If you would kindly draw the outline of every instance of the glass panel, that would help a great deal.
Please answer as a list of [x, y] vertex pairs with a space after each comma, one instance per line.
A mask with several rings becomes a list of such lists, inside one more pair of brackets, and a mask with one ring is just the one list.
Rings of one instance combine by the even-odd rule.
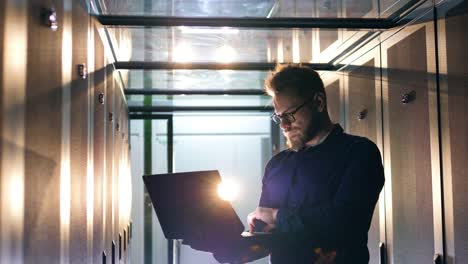
[[257, 88], [261, 89], [268, 72], [264, 71], [243, 71], [221, 70], [154, 70], [150, 71], [140, 70], [130, 70], [129, 73], [129, 83], [128, 88], [147, 88], [170, 89], [214, 89], [218, 90], [219, 88], [226, 89], [253, 89]]
[[[168, 128], [168, 120], [155, 120], [149, 121], [149, 120], [145, 122], [152, 122], [151, 145], [151, 165], [152, 173], [155, 174], [167, 173], [168, 171], [167, 147], [168, 139], [167, 126]], [[152, 243], [153, 259], [152, 263], [166, 263], [168, 260], [168, 246], [170, 242], [165, 238], [156, 214], [153, 208], [151, 208], [152, 216]]]
[[[246, 216], [257, 206], [261, 190], [261, 181], [266, 163], [272, 155], [270, 129], [270, 120], [267, 114], [238, 115], [240, 114], [227, 115], [223, 113], [212, 113], [200, 115], [174, 115], [174, 157], [175, 171], [211, 170], [215, 169], [219, 171], [223, 180], [233, 182], [238, 189], [237, 198], [232, 203], [233, 207], [246, 227]], [[210, 253], [196, 251], [187, 246], [181, 246], [180, 264], [217, 263]], [[252, 263], [260, 264], [267, 263], [269, 259], [265, 258]]]
[[[346, 115], [347, 124], [345, 129], [351, 134], [366, 137], [377, 144], [379, 143], [378, 136], [378, 120], [376, 119], [379, 112], [376, 103], [378, 90], [376, 90], [376, 76], [381, 73], [378, 69], [381, 65], [376, 65], [376, 61], [373, 58], [362, 65], [350, 68], [351, 71], [348, 74], [348, 107]], [[368, 232], [368, 246], [370, 263], [379, 263], [380, 258], [379, 255], [380, 230], [379, 221], [379, 204], [377, 201], [372, 219], [371, 225]]]
[[468, 172], [466, 163], [468, 155], [468, 67], [466, 67], [468, 36], [465, 32], [468, 24], [468, 1], [446, 1], [437, 9], [439, 17], [438, 24], [439, 44], [439, 59], [441, 67], [441, 96], [442, 136], [442, 140], [444, 163], [444, 187], [446, 215], [447, 245], [447, 258], [456, 263], [462, 263], [468, 260], [468, 227], [467, 222], [468, 214]]
[[[253, 96], [249, 95], [245, 96], [225, 96], [221, 95], [217, 96], [192, 95], [188, 96], [180, 95], [174, 96], [156, 95], [151, 96], [151, 105], [154, 106], [271, 106], [271, 98], [267, 96]], [[144, 98], [148, 96], [138, 95], [130, 95], [127, 102], [129, 106], [148, 106], [148, 104], [144, 102]]]
[[[431, 130], [429, 112], [436, 109], [429, 107], [429, 82], [431, 74], [427, 72], [428, 64], [434, 65], [435, 61], [429, 60], [431, 51], [427, 46], [427, 37], [432, 36], [422, 27], [409, 35], [407, 31], [400, 32], [387, 41], [398, 41], [394, 45], [384, 49], [386, 61], [387, 82], [388, 92], [388, 109], [384, 110], [388, 115], [388, 129], [383, 133], [388, 135], [389, 141], [387, 146], [390, 152], [391, 181], [385, 184], [391, 184], [391, 203], [393, 225], [389, 227], [392, 233], [393, 263], [428, 263], [433, 261], [434, 245], [434, 231], [432, 179], [432, 169], [430, 132]], [[402, 96], [413, 98], [414, 93], [415, 100], [406, 104], [402, 104]]]
[[358, 30], [326, 29], [302, 29], [262, 29], [191, 27], [179, 26], [181, 27], [162, 27], [152, 28], [130, 27], [112, 27], [108, 28], [117, 57], [119, 61], [160, 61], [188, 63], [193, 62], [213, 62], [220, 63], [243, 62], [329, 62], [354, 43], [374, 31]]
[[143, 169], [143, 155], [144, 151], [143, 140], [143, 120], [130, 120], [130, 137], [131, 151], [130, 151], [132, 178], [132, 199], [131, 216], [133, 229], [132, 230], [132, 245], [130, 248], [130, 259], [132, 263], [144, 263], [145, 252], [144, 249], [144, 186], [140, 176], [144, 174]]
[[[348, 17], [377, 16], [378, 0], [345, 0], [341, 1], [321, 0], [312, 1], [308, 0], [216, 0], [161, 0], [153, 1], [137, 0], [133, 1], [123, 0], [101, 0], [100, 3], [104, 14], [146, 15], [163, 16], [181, 16], [204, 17], [339, 17], [339, 11]], [[382, 0], [380, 4], [382, 7], [389, 8], [393, 5], [401, 5], [412, 0], [393, 1]]]
[[133, 224], [132, 237], [132, 247], [130, 247], [130, 258], [132, 263], [168, 263], [168, 243], [164, 236], [161, 228], [152, 206], [144, 206], [152, 204], [146, 192], [142, 179], [142, 175], [147, 174], [167, 173], [167, 120], [130, 120], [131, 145], [132, 181], [132, 211], [131, 216]]

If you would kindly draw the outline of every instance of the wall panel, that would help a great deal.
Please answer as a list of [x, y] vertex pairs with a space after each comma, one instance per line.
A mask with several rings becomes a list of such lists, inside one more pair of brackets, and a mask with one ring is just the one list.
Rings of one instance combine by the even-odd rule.
[[71, 103], [70, 120], [71, 126], [70, 137], [70, 155], [71, 187], [71, 205], [70, 228], [70, 261], [73, 263], [81, 263], [87, 257], [88, 245], [88, 233], [87, 216], [87, 204], [88, 193], [87, 191], [88, 167], [93, 165], [88, 163], [88, 145], [88, 118], [89, 108], [88, 101], [89, 97], [88, 95], [90, 87], [87, 79], [84, 79], [78, 75], [78, 65], [83, 63], [86, 67], [88, 52], [87, 45], [83, 45], [82, 40], [87, 40], [89, 27], [89, 16], [84, 2], [80, 1], [73, 1], [72, 11], [71, 15], [72, 21], [72, 45], [73, 49], [72, 58], [72, 79], [70, 96], [72, 97]]
[[[4, 28], [5, 23], [4, 18], [4, 13], [6, 12], [5, 5], [5, 1], [1, 1], [0, 4], [0, 109], [4, 110], [3, 109], [3, 91], [4, 87], [3, 82], [3, 64], [4, 62], [3, 55]], [[0, 255], [2, 255], [5, 242], [3, 242], [3, 239], [0, 239]], [[4, 115], [0, 114], [0, 135], [3, 130], [2, 128], [3, 122], [3, 116]], [[0, 170], [0, 186], [3, 186], [3, 178]], [[3, 217], [0, 217], [0, 230], [4, 230], [3, 229], [2, 221]], [[0, 169], [2, 166], [2, 153], [0, 150]], [[2, 210], [2, 205], [0, 202], [0, 216], [6, 213], [2, 213], [3, 209]], [[3, 189], [0, 188], [0, 197], [2, 197]], [[0, 149], [2, 149], [3, 137], [0, 143]]]
[[[61, 257], [66, 258], [67, 252], [66, 243], [61, 244], [62, 235], [66, 235], [69, 222], [69, 212], [67, 206], [69, 202], [69, 164], [67, 158], [67, 153], [62, 153], [62, 53], [62, 30], [60, 26], [56, 32], [39, 23], [41, 7], [55, 6], [58, 20], [63, 21], [63, 9], [61, 1], [36, 1], [28, 1], [29, 8], [28, 23], [27, 84], [26, 88], [25, 139], [26, 144], [25, 157], [25, 188], [24, 259], [25, 263], [57, 263]], [[61, 205], [61, 193], [65, 197]], [[64, 243], [68, 239], [64, 238]]]
[[120, 139], [121, 123], [121, 118], [120, 114], [121, 106], [121, 99], [119, 87], [117, 81], [114, 77], [116, 76], [115, 72], [109, 76], [113, 76], [112, 80], [114, 89], [114, 120], [113, 127], [114, 131], [113, 138], [114, 143], [113, 160], [114, 160], [113, 167], [113, 208], [113, 236], [116, 242], [117, 250], [117, 258], [118, 260], [121, 251], [120, 244], [121, 236], [123, 239], [123, 233], [120, 229], [119, 213], [119, 199], [120, 169], [119, 162], [121, 154], [121, 143]]
[[[112, 61], [100, 35], [103, 28], [97, 24], [90, 25], [91, 18], [88, 13], [88, 1], [55, 0], [15, 1], [0, 1], [0, 132], [2, 139], [0, 143], [0, 263], [101, 263], [104, 249], [109, 261], [112, 238], [118, 243], [118, 236], [129, 223], [128, 215], [119, 215], [122, 205], [118, 198], [121, 193], [115, 171], [128, 171], [128, 142], [120, 136], [118, 149], [106, 147], [107, 130], [111, 132], [110, 142], [113, 143], [114, 122], [109, 122], [108, 110], [114, 112], [114, 92], [107, 99], [105, 93], [106, 85], [113, 92], [113, 69], [105, 67], [107, 61]], [[51, 16], [45, 12], [56, 11], [57, 30], [52, 29], [45, 21]], [[127, 114], [127, 106], [122, 94], [119, 94], [120, 112]], [[78, 64], [83, 64], [90, 71], [84, 79], [78, 72]], [[111, 103], [109, 109], [98, 101], [100, 93]], [[122, 259], [126, 258], [126, 251], [122, 251]]]
[[[381, 136], [379, 123], [381, 112], [379, 105], [376, 101], [380, 99], [380, 86], [378, 80], [380, 79], [378, 57], [374, 49], [369, 55], [359, 59], [354, 65], [349, 67], [349, 71], [347, 75], [347, 94], [348, 108], [346, 112], [346, 131], [351, 134], [366, 137], [375, 143], [382, 149], [379, 145], [380, 140], [377, 138]], [[379, 202], [377, 203], [374, 212], [370, 228], [368, 234], [368, 246], [370, 257], [370, 263], [379, 263], [380, 259], [379, 246], [381, 239]]]
[[438, 23], [438, 33], [440, 76], [440, 94], [442, 137], [443, 172], [444, 178], [444, 195], [447, 250], [446, 258], [447, 264], [462, 263], [468, 262], [468, 245], [467, 241], [468, 233], [468, 208], [467, 204], [468, 196], [468, 174], [466, 168], [466, 161], [468, 153], [468, 71], [466, 66], [468, 39], [466, 32], [466, 25], [468, 25], [468, 1], [447, 1], [442, 5], [438, 7], [439, 18]]
[[281, 42], [282, 44], [283, 62], [293, 62], [293, 35], [291, 31], [287, 31], [285, 30], [282, 34]]
[[340, 123], [343, 127], [342, 116], [341, 118], [342, 106], [340, 81], [341, 80], [337, 79], [325, 87], [326, 94], [327, 98], [327, 109], [332, 122], [336, 123]]
[[27, 13], [28, 7], [26, 1], [1, 1], [1, 27], [2, 32], [1, 51], [2, 55], [1, 64], [1, 72], [0, 95], [1, 101], [0, 122], [1, 131], [0, 156], [1, 160], [0, 187], [0, 263], [22, 262], [24, 253], [23, 240], [24, 228], [24, 162], [25, 155], [24, 140], [25, 129], [24, 122], [26, 78], [27, 44]]
[[115, 99], [114, 92], [113, 69], [112, 65], [108, 64], [108, 60], [105, 60], [105, 73], [106, 105], [107, 119], [105, 120], [106, 128], [106, 170], [105, 174], [106, 196], [105, 205], [106, 209], [105, 213], [106, 217], [105, 224], [105, 244], [107, 249], [109, 258], [111, 258], [111, 249], [112, 241], [116, 242], [116, 237], [113, 233], [114, 229], [114, 190], [114, 174], [115, 176], [114, 167], [114, 133], [115, 131], [114, 126], [115, 122], [114, 99]]
[[433, 71], [435, 69], [434, 34], [432, 21], [426, 23], [417, 23], [398, 32], [382, 43], [383, 88], [384, 100], [384, 142], [386, 174], [386, 200], [387, 244], [389, 248], [390, 263], [428, 263], [433, 261], [433, 256], [441, 242], [438, 236], [441, 228], [438, 222], [438, 206], [437, 193], [433, 195], [433, 187], [439, 183], [435, 180], [439, 176], [438, 159], [438, 141], [433, 135], [437, 135], [437, 123], [433, 124], [437, 108], [434, 104], [435, 78]]
[[107, 255], [111, 254], [106, 247], [107, 240], [105, 234], [106, 208], [105, 202], [106, 198], [105, 185], [107, 184], [105, 180], [106, 166], [106, 129], [107, 117], [105, 95], [106, 91], [105, 83], [106, 73], [104, 67], [104, 47], [94, 26], [90, 29], [90, 37], [93, 44], [94, 56], [94, 69], [92, 83], [94, 90], [94, 99], [92, 103], [94, 105], [93, 122], [93, 143], [94, 183], [94, 192], [93, 247], [93, 261], [97, 263], [101, 260], [101, 253], [105, 250]]

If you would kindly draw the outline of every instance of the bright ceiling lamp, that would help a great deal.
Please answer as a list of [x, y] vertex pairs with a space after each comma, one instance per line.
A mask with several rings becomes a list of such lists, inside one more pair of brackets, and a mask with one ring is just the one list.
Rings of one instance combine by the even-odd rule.
[[239, 191], [238, 186], [235, 182], [228, 180], [223, 180], [218, 186], [217, 193], [218, 191], [218, 196], [223, 200], [231, 202], [237, 199]]
[[240, 29], [228, 27], [215, 28], [192, 27], [180, 26], [179, 29], [183, 34], [238, 34]]
[[231, 47], [227, 45], [223, 45], [216, 50], [214, 59], [218, 62], [223, 63], [230, 63], [234, 61], [236, 59], [237, 55], [236, 51]]
[[193, 61], [194, 54], [192, 49], [191, 46], [186, 43], [179, 43], [173, 50], [173, 55], [172, 57], [174, 62], [180, 62], [182, 63], [189, 62]]

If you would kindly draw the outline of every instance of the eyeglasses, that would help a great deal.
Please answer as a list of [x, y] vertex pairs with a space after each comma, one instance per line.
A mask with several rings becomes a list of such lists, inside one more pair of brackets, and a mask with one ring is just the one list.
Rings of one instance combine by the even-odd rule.
[[283, 113], [279, 115], [275, 113], [274, 112], [271, 116], [271, 119], [277, 124], [279, 125], [280, 124], [283, 122], [293, 123], [296, 119], [295, 120], [294, 114], [296, 113], [304, 106], [309, 102], [310, 102], [310, 98], [309, 100], [307, 100], [303, 103], [297, 107], [292, 111]]

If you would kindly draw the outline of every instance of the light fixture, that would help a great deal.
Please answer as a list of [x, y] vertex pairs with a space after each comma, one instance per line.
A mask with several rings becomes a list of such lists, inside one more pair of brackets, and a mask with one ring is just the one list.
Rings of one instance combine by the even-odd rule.
[[212, 28], [194, 27], [190, 27], [180, 26], [179, 29], [183, 34], [238, 34], [240, 29], [228, 27]]
[[194, 54], [192, 49], [191, 46], [186, 43], [181, 43], [174, 48], [172, 58], [174, 62], [189, 62], [193, 61], [193, 58]]
[[231, 46], [225, 45], [223, 45], [216, 50], [215, 55], [215, 60], [221, 63], [230, 63], [234, 61], [236, 59], [237, 55], [235, 49], [234, 50]]

